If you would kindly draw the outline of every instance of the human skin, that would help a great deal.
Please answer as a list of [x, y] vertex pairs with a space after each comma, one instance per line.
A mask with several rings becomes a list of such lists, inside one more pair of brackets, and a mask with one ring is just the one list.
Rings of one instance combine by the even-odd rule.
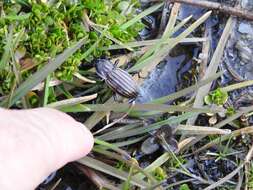
[[0, 169], [1, 173], [0, 178], [0, 189], [7, 190], [29, 190], [35, 189], [37, 185], [43, 181], [50, 173], [58, 169], [67, 163], [78, 159], [89, 153], [93, 146], [94, 141], [91, 133], [86, 127], [66, 114], [53, 109], [43, 108], [38, 109], [22, 110], [10, 110], [0, 109]]

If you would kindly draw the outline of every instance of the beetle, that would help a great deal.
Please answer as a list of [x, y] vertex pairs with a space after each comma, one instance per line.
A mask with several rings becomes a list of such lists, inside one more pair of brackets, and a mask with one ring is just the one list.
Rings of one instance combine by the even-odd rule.
[[115, 92], [123, 97], [133, 100], [136, 99], [139, 93], [139, 89], [137, 83], [135, 82], [130, 74], [124, 70], [118, 67], [117, 67], [119, 60], [116, 60], [114, 64], [110, 61], [106, 59], [99, 59], [95, 61], [95, 66], [97, 75], [102, 78], [111, 89]]

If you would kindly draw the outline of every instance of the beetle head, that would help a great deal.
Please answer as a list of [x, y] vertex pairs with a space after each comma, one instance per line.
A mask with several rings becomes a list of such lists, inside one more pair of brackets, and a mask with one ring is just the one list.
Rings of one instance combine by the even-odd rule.
[[95, 66], [97, 75], [101, 77], [102, 79], [106, 79], [107, 74], [112, 71], [114, 67], [112, 63], [109, 60], [105, 59], [97, 59], [95, 62]]

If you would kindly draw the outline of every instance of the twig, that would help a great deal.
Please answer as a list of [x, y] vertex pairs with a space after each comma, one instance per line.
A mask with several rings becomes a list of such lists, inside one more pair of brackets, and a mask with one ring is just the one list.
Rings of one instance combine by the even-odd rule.
[[171, 2], [183, 3], [195, 6], [197, 6], [214, 10], [217, 10], [226, 14], [227, 14], [238, 17], [249, 20], [253, 21], [253, 15], [251, 12], [244, 10], [240, 8], [237, 8], [224, 5], [221, 4], [216, 2], [212, 2], [204, 0], [201, 1], [197, 0], [168, 0]]

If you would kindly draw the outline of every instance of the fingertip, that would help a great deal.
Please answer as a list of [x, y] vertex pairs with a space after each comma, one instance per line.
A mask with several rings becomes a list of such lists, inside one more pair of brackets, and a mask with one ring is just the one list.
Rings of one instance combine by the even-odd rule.
[[92, 134], [88, 128], [84, 125], [80, 123], [81, 127], [80, 125], [80, 128], [83, 134], [84, 138], [83, 137], [84, 141], [84, 147], [83, 154], [85, 154], [80, 156], [82, 157], [88, 154], [92, 149], [94, 145], [94, 138]]
[[65, 113], [53, 109], [47, 108], [40, 108], [42, 109], [31, 110], [42, 122], [44, 125], [40, 127], [41, 131], [44, 131], [43, 135], [45, 136], [47, 141], [43, 142], [46, 146], [50, 146], [48, 150], [52, 150], [48, 154], [52, 160], [52, 165], [49, 167], [54, 170], [59, 168], [69, 162], [74, 161], [80, 158], [85, 156], [93, 149], [94, 139], [92, 134], [86, 126], [78, 122], [74, 119]]
[[71, 161], [73, 161], [85, 156], [92, 150], [94, 143], [94, 139], [92, 134], [86, 127], [86, 126], [78, 122], [76, 122], [77, 126], [75, 130], [73, 130], [73, 143], [71, 148], [72, 150], [70, 156]]

